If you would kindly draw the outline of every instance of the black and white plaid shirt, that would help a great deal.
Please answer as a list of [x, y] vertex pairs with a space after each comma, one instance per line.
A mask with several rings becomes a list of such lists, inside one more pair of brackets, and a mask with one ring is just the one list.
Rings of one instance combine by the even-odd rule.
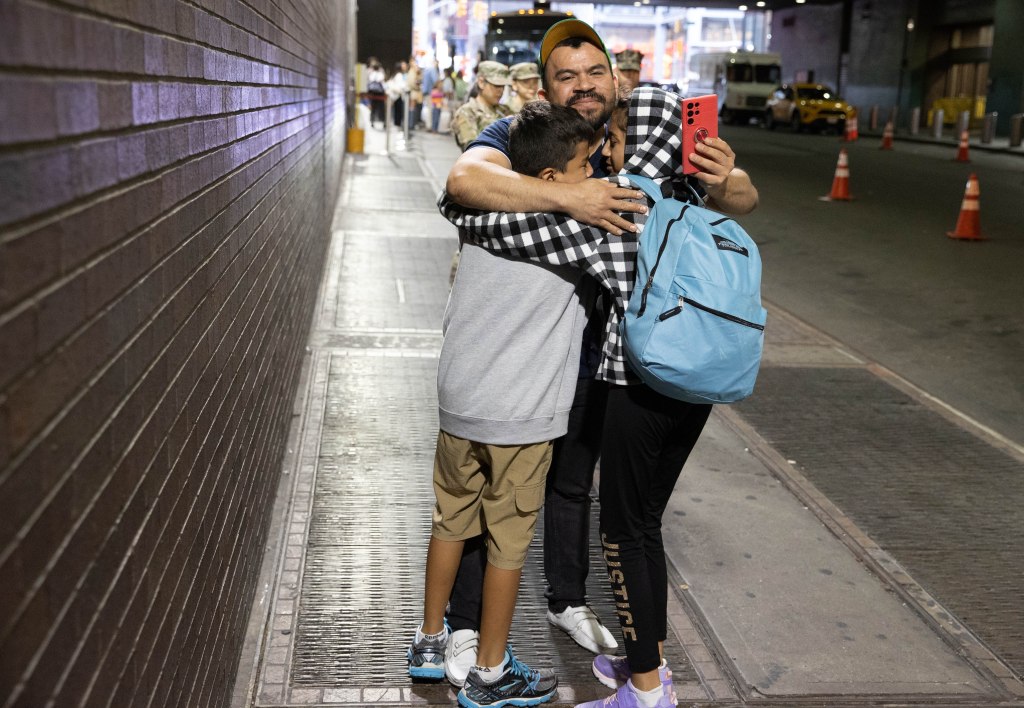
[[[634, 286], [638, 240], [642, 234], [625, 233], [622, 237], [616, 237], [599, 228], [581, 223], [563, 214], [484, 212], [466, 209], [454, 203], [443, 191], [437, 203], [441, 213], [460, 229], [460, 237], [499, 253], [555, 265], [576, 265], [593, 277], [614, 296], [614, 305], [608, 313], [597, 378], [615, 384], [632, 384], [641, 382], [626, 362], [618, 325]], [[658, 89], [637, 88], [631, 96], [625, 154], [628, 155], [623, 171], [648, 176], [660, 184], [681, 174], [681, 113], [679, 96]], [[622, 217], [643, 227], [647, 215], [627, 212]], [[622, 187], [633, 187], [624, 173], [607, 178]], [[649, 208], [652, 200], [645, 197]]]

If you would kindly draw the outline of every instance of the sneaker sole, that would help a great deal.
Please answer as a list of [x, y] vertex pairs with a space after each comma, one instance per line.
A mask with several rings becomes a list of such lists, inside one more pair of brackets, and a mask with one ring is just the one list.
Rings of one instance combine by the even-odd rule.
[[609, 688], [617, 689], [624, 685], [625, 681], [619, 682], [613, 677], [608, 676], [598, 671], [598, 669], [592, 665], [592, 671], [594, 675], [599, 681], [600, 683]]
[[458, 698], [458, 703], [465, 708], [499, 708], [502, 706], [517, 706], [521, 707], [538, 705], [544, 703], [553, 699], [557, 692], [556, 689], [545, 695], [532, 698], [515, 698], [503, 699], [492, 703], [478, 704], [460, 691]]
[[414, 678], [439, 680], [445, 678], [445, 673], [443, 667], [409, 667], [408, 672], [409, 675]]

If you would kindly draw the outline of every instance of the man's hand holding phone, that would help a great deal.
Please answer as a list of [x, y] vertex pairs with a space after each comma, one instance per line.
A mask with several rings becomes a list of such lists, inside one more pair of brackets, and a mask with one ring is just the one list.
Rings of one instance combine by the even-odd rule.
[[716, 137], [697, 144], [694, 153], [690, 155], [689, 160], [698, 168], [693, 174], [708, 189], [709, 193], [718, 185], [724, 183], [735, 166], [735, 153], [724, 139]]
[[709, 206], [729, 214], [737, 215], [748, 213], [758, 205], [758, 194], [745, 171], [735, 167], [735, 153], [726, 141], [718, 136], [717, 99], [713, 94], [699, 97], [681, 99], [683, 126], [682, 134], [683, 170], [685, 174], [691, 174], [699, 180], [707, 193]]
[[714, 94], [681, 99], [682, 127], [682, 140], [683, 174], [695, 174], [701, 173], [701, 164], [691, 161], [691, 157], [697, 153], [697, 147], [712, 141], [718, 136], [718, 99]]

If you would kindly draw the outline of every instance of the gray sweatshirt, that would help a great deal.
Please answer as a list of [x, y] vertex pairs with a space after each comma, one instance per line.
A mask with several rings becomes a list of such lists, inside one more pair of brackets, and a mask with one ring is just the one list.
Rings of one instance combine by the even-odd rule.
[[466, 242], [444, 316], [442, 345], [437, 378], [440, 426], [446, 433], [476, 442], [499, 445], [519, 445], [547, 441], [564, 435], [576, 385], [582, 337], [587, 315], [577, 289], [597, 286], [578, 269], [567, 266], [548, 266], [505, 257]]

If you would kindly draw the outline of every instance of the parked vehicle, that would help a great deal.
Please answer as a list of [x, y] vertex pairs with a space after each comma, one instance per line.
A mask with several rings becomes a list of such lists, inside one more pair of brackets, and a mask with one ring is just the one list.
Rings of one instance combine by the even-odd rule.
[[485, 59], [496, 61], [510, 66], [519, 62], [537, 61], [543, 35], [552, 24], [572, 16], [571, 14], [540, 9], [531, 9], [505, 12], [492, 12], [488, 20], [488, 30], [485, 40]]
[[772, 53], [736, 52], [715, 52], [696, 55], [691, 61], [691, 69], [698, 75], [690, 82], [689, 91], [691, 95], [715, 93], [718, 97], [720, 119], [727, 123], [748, 121], [751, 117], [760, 119], [764, 114], [767, 99], [781, 79], [781, 55]]
[[827, 85], [814, 83], [795, 83], [778, 85], [767, 102], [764, 117], [765, 126], [773, 130], [777, 124], [788, 124], [796, 133], [806, 128], [825, 130], [830, 128], [841, 132], [847, 117], [856, 116], [856, 110], [852, 107]]

